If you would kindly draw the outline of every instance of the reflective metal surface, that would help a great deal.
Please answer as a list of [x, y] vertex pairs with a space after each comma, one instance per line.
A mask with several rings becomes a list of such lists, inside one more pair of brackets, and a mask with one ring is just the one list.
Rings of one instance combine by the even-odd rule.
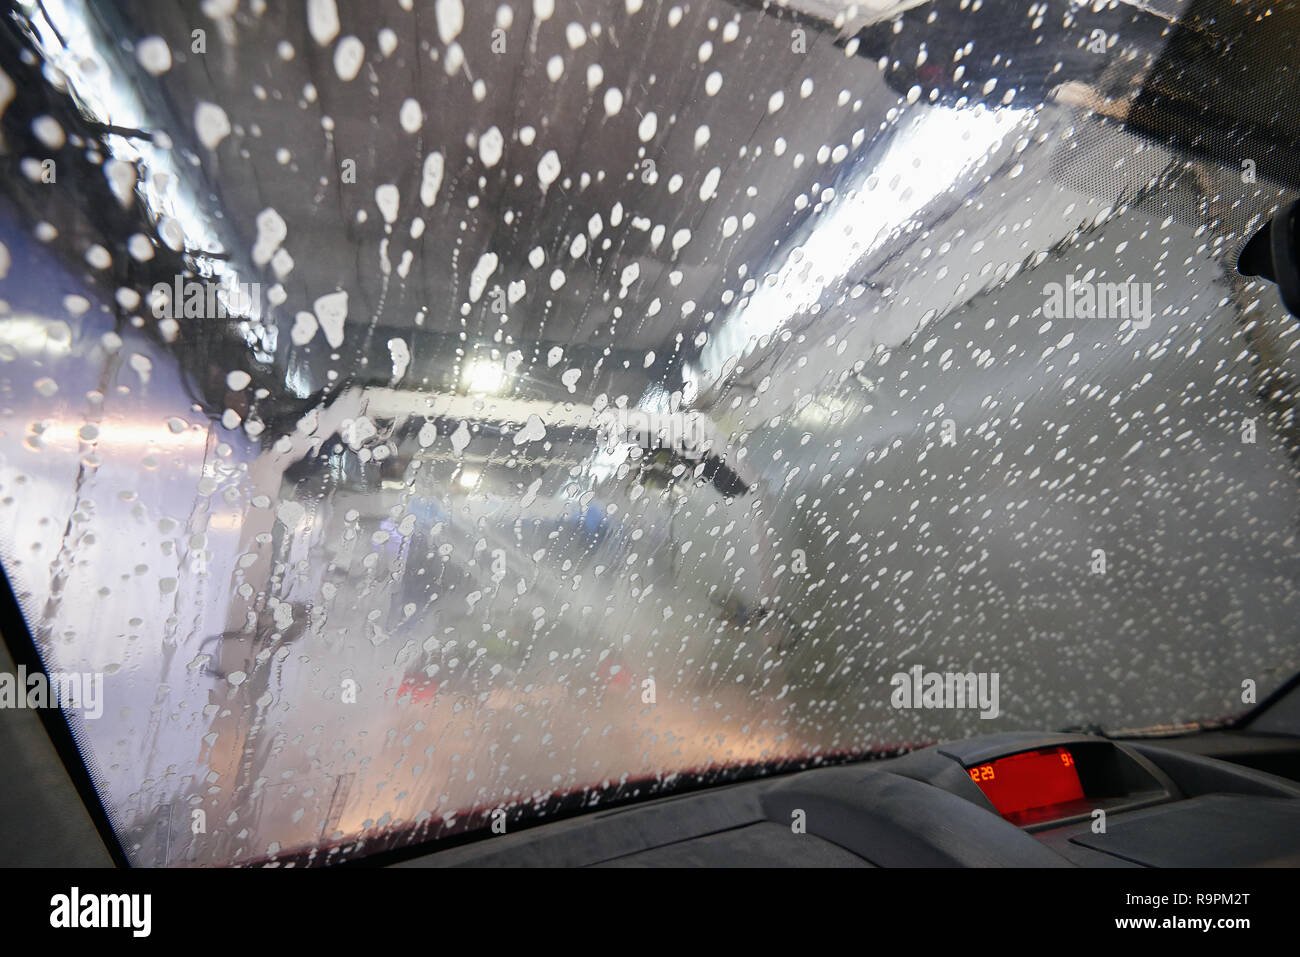
[[[0, 549], [47, 669], [103, 674], [103, 716], [68, 715], [126, 852], [136, 864], [322, 863], [488, 825], [499, 807], [510, 827], [574, 800], [590, 805], [671, 789], [686, 773], [721, 782], [745, 767], [792, 765], [977, 732], [1092, 724], [1120, 730], [1219, 720], [1242, 711], [1297, 670], [1295, 326], [1270, 286], [1235, 274], [1236, 250], [1295, 190], [1294, 5], [791, 1], [412, 3], [18, 2], [2, 28], [4, 179], [0, 191]], [[895, 707], [893, 675], [921, 670], [998, 675], [997, 709]]]

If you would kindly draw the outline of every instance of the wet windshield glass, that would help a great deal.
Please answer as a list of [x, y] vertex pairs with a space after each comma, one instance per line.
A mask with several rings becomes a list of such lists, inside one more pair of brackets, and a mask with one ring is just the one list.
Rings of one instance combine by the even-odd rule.
[[1289, 8], [1214, 3], [754, 2], [621, 0], [100, 3], [20, 1], [1, 28], [4, 184], [0, 187], [0, 555], [46, 669], [100, 680], [98, 707], [64, 709], [120, 841], [134, 864], [322, 863], [489, 826], [676, 788], [988, 731], [1097, 724], [1113, 731], [1196, 724], [1238, 715], [1297, 670], [1296, 326], [1270, 284], [1236, 274], [1236, 253], [1298, 185]]

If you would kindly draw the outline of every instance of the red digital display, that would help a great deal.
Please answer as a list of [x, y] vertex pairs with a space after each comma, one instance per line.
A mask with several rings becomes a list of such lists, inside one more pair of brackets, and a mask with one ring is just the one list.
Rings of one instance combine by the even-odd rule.
[[1085, 797], [1073, 756], [1065, 747], [1052, 747], [1015, 754], [969, 768], [968, 772], [1000, 814], [1012, 822], [1021, 824], [1053, 817], [1050, 809]]

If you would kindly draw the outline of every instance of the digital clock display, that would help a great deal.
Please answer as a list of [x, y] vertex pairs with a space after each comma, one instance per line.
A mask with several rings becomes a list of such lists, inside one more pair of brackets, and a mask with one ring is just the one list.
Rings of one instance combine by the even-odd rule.
[[1023, 824], [1052, 818], [1052, 809], [1071, 802], [1083, 800], [1085, 796], [1073, 755], [1065, 747], [1052, 747], [1011, 755], [968, 768], [968, 773], [1000, 814], [1012, 823]]

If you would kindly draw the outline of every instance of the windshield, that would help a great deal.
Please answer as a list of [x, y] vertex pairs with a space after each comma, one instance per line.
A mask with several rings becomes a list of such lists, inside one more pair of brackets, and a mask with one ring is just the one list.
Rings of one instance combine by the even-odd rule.
[[1296, 327], [1269, 284], [1236, 274], [1236, 252], [1296, 188], [1292, 9], [1213, 3], [930, 2], [565, 0], [123, 4], [20, 1], [2, 27], [3, 180], [0, 191], [0, 555], [46, 669], [100, 681], [98, 706], [63, 709], [122, 848], [133, 864], [322, 863], [701, 783], [994, 731], [1096, 725], [1112, 730], [1197, 726], [1240, 715], [1298, 669]]

